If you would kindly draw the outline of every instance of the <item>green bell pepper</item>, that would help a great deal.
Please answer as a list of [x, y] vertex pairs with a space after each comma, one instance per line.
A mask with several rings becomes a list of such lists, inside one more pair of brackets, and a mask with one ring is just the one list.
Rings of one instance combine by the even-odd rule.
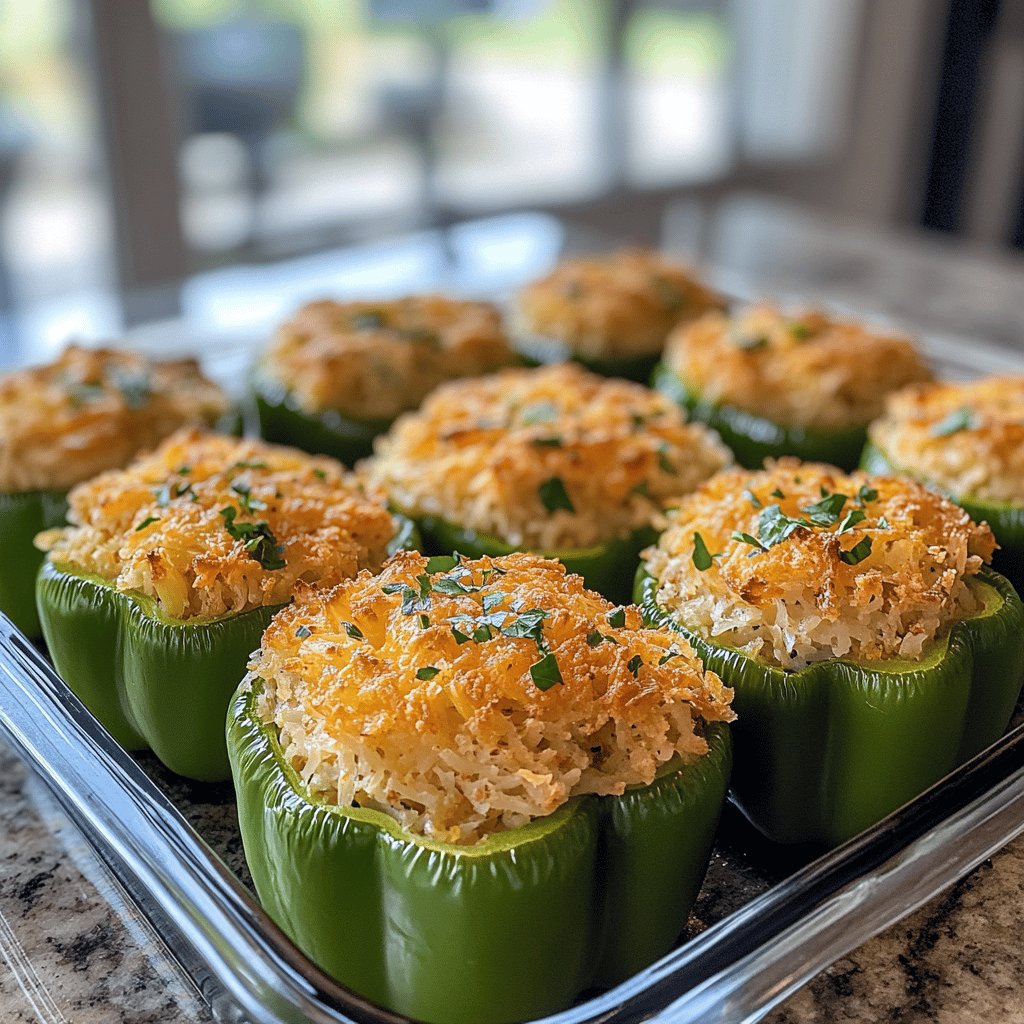
[[[614, 539], [591, 547], [534, 553], [561, 561], [568, 570], [583, 577], [588, 587], [599, 592], [612, 601], [629, 602], [632, 582], [640, 552], [658, 539], [654, 528], [644, 528], [623, 539]], [[424, 541], [426, 551], [431, 554], [450, 554], [456, 551], [469, 557], [497, 556], [528, 549], [514, 546], [493, 535], [456, 525], [438, 517], [424, 516], [415, 520]]]
[[981, 612], [959, 623], [918, 661], [890, 660], [866, 665], [835, 658], [792, 672], [764, 664], [735, 649], [710, 643], [684, 626], [656, 602], [657, 581], [640, 566], [635, 595], [647, 622], [683, 633], [708, 668], [735, 690], [733, 706], [736, 711], [734, 797], [746, 816], [769, 838], [784, 843], [807, 842], [832, 846], [852, 837], [920, 793], [1001, 736], [1011, 718], [1024, 678], [1024, 606], [1006, 578], [985, 569], [971, 584], [985, 600]]
[[253, 386], [261, 436], [267, 441], [296, 447], [311, 453], [326, 454], [349, 466], [372, 453], [374, 439], [389, 428], [391, 420], [361, 420], [349, 417], [336, 410], [325, 410], [315, 413], [301, 409], [284, 387], [259, 376]]
[[[108, 580], [45, 561], [37, 578], [36, 595], [44, 636], [54, 665], [60, 675], [118, 743], [130, 750], [151, 749], [165, 766], [177, 774], [200, 781], [220, 781], [230, 777], [223, 728], [230, 697], [270, 619], [283, 605], [262, 607], [220, 618], [179, 620], [163, 615], [154, 599], [117, 590]], [[416, 547], [419, 539], [412, 522], [396, 516], [399, 528], [389, 550]]]
[[35, 579], [44, 555], [32, 544], [36, 534], [46, 529], [63, 525], [67, 509], [65, 492], [44, 490], [0, 493], [0, 611], [7, 615], [16, 627], [32, 640], [40, 635], [40, 624], [35, 603]]
[[651, 353], [628, 357], [589, 357], [580, 353], [564, 342], [554, 338], [531, 335], [516, 337], [514, 344], [525, 363], [531, 367], [572, 361], [601, 376], [623, 378], [641, 383], [647, 382], [660, 357], [660, 352]]
[[975, 522], [987, 522], [1000, 546], [993, 558], [993, 567], [1008, 578], [1019, 591], [1024, 589], [1024, 505], [1016, 505], [977, 498], [952, 494], [937, 486], [912, 470], [896, 466], [890, 459], [887, 454], [872, 442], [868, 441], [864, 448], [860, 467], [871, 473], [911, 477], [932, 488], [940, 491], [966, 511]]
[[867, 424], [843, 428], [821, 428], [785, 426], [732, 405], [715, 403], [705, 399], [688, 387], [676, 373], [661, 363], [653, 370], [650, 384], [685, 409], [691, 419], [699, 421], [716, 430], [742, 467], [759, 470], [765, 459], [787, 455], [796, 456], [805, 461], [825, 462], [848, 471], [856, 467], [867, 436]]
[[238, 689], [226, 726], [245, 856], [263, 907], [306, 954], [342, 983], [384, 1007], [432, 1024], [494, 1024], [531, 1019], [564, 1009], [586, 988], [616, 984], [669, 950], [682, 931], [706, 869], [726, 790], [731, 760], [731, 737], [724, 722], [708, 726], [709, 753], [693, 764], [664, 770], [650, 786], [635, 788], [618, 797], [579, 796], [546, 817], [467, 846], [440, 843], [406, 832], [384, 812], [329, 804], [310, 794], [282, 753], [275, 727], [259, 718], [256, 702], [261, 682]]

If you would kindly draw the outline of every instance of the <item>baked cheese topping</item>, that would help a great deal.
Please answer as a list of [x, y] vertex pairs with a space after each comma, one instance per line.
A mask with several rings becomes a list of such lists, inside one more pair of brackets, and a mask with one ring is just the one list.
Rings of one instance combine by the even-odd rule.
[[715, 433], [698, 424], [688, 424], [674, 402], [640, 385], [590, 374], [574, 363], [527, 370], [519, 369], [447, 385], [430, 396], [419, 411], [399, 418], [388, 434], [377, 439], [375, 456], [364, 469], [401, 510], [414, 517], [433, 516], [498, 537], [510, 544], [549, 552], [604, 542], [660, 522], [661, 511], [731, 460]]
[[481, 375], [509, 364], [515, 358], [508, 346], [498, 308], [489, 303], [427, 295], [380, 302], [337, 302], [325, 300], [308, 304], [280, 328], [262, 363], [261, 373], [284, 387], [302, 410], [312, 414], [330, 409], [359, 420], [391, 420], [403, 411], [417, 407], [425, 396], [439, 384], [456, 377]]
[[707, 753], [703, 723], [731, 720], [731, 691], [703, 667], [687, 643], [669, 632], [643, 628], [638, 609], [612, 606], [559, 563], [524, 554], [437, 564], [414, 552], [402, 552], [387, 562], [379, 576], [364, 573], [326, 592], [307, 591], [273, 619], [250, 665], [251, 676], [263, 679], [262, 715], [278, 727], [284, 752], [311, 792], [332, 803], [382, 809], [409, 830], [441, 841], [465, 843], [550, 813], [577, 793], [621, 794], [626, 786], [650, 783], [660, 767], [675, 758], [687, 764]]
[[732, 317], [717, 312], [675, 330], [666, 346], [664, 362], [692, 392], [713, 403], [735, 407], [788, 427], [839, 428], [865, 425], [881, 413], [886, 395], [908, 384], [932, 377], [909, 338], [875, 332], [860, 323], [832, 319], [820, 312], [812, 311], [790, 316], [767, 304], [749, 308]]
[[954, 496], [1019, 505], [1024, 503], [1024, 375], [992, 376], [967, 383], [936, 383], [909, 388], [890, 397], [884, 416], [870, 427], [869, 437], [900, 470], [935, 485]]
[[689, 628], [716, 644], [738, 648], [758, 659], [790, 670], [818, 661], [839, 657], [866, 662], [892, 658], [918, 658], [931, 642], [944, 635], [953, 624], [980, 609], [979, 600], [970, 580], [991, 557], [996, 544], [987, 524], [975, 524], [960, 507], [913, 481], [855, 473], [847, 476], [828, 466], [782, 460], [755, 474], [736, 470], [718, 475], [684, 500], [672, 515], [670, 527], [643, 556], [647, 571], [658, 580], [657, 601]]
[[229, 399], [219, 388], [204, 377], [195, 361], [155, 362], [129, 351], [71, 346], [53, 363], [0, 375], [0, 492], [39, 490], [64, 490], [100, 472], [126, 464], [137, 452], [151, 447], [184, 425], [213, 425], [230, 407]]
[[563, 261], [551, 273], [524, 288], [518, 298], [518, 316], [522, 332], [562, 341], [581, 356], [595, 358], [626, 358], [659, 353], [670, 330], [680, 321], [689, 321], [713, 309], [725, 308], [723, 299], [697, 280], [691, 272], [650, 250], [628, 249], [604, 255]]
[[297, 581], [329, 586], [383, 562], [396, 526], [380, 494], [364, 489], [333, 460], [266, 443], [183, 430], [123, 470], [110, 471], [74, 488], [69, 495], [69, 526], [40, 534], [36, 542], [56, 565], [103, 578], [119, 590], [154, 598], [163, 615], [175, 619], [220, 617], [290, 601]]

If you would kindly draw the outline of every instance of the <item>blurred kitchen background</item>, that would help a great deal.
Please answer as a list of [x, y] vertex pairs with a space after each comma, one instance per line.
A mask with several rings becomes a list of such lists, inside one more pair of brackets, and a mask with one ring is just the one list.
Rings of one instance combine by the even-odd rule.
[[0, 365], [46, 357], [69, 337], [96, 338], [138, 329], [166, 348], [188, 348], [231, 335], [256, 338], [274, 318], [312, 295], [401, 292], [429, 286], [498, 293], [543, 270], [563, 250], [627, 241], [655, 244], [714, 265], [725, 284], [823, 291], [854, 303], [866, 293], [878, 311], [1019, 345], [1024, 326], [1024, 0], [38, 0], [0, 0]]

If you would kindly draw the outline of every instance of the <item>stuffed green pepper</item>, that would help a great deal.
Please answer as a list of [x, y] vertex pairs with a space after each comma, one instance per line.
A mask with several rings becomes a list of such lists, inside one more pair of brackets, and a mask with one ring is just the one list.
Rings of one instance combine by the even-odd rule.
[[867, 828], [996, 740], [1006, 728], [1019, 695], [1024, 671], [1024, 609], [1009, 581], [987, 567], [995, 545], [989, 526], [974, 523], [960, 507], [913, 481], [855, 473], [847, 476], [830, 467], [784, 460], [762, 473], [723, 473], [683, 502], [656, 546], [647, 551], [638, 578], [638, 598], [649, 621], [678, 630], [736, 694], [734, 797], [752, 822], [773, 840], [834, 845]]
[[349, 465], [371, 453], [373, 441], [402, 412], [416, 408], [429, 392], [446, 380], [491, 372], [516, 360], [507, 342], [499, 310], [491, 303], [427, 295], [376, 302], [339, 302], [324, 300], [307, 304], [279, 328], [274, 340], [258, 364], [253, 381], [262, 437], [268, 440], [334, 456]]
[[38, 542], [48, 553], [36, 589], [45, 638], [57, 671], [114, 737], [128, 749], [151, 748], [169, 769], [190, 778], [209, 781], [228, 777], [223, 724], [231, 694], [270, 617], [303, 586], [336, 584], [365, 568], [379, 568], [400, 528], [381, 497], [346, 476], [337, 462], [281, 447], [184, 430], [122, 470], [104, 473], [70, 491], [69, 526], [42, 533]]
[[39, 622], [35, 606], [35, 579], [42, 557], [32, 544], [36, 533], [65, 522], [67, 490], [96, 473], [126, 464], [138, 451], [152, 446], [185, 424], [214, 425], [231, 410], [227, 396], [201, 374], [193, 360], [154, 362], [132, 352], [107, 348], [89, 349], [70, 345], [54, 362], [0, 375], [0, 608], [29, 638], [39, 636]]
[[561, 261], [549, 274], [527, 285], [518, 295], [512, 315], [513, 342], [526, 359], [536, 364], [574, 360], [601, 374], [646, 382], [662, 351], [668, 334], [677, 324], [691, 321], [710, 311], [725, 309], [724, 299], [699, 281], [689, 270], [653, 251], [635, 248]]
[[629, 600], [639, 551], [656, 537], [665, 509], [729, 462], [729, 454], [715, 435], [701, 424], [688, 424], [675, 404], [639, 384], [599, 377], [572, 363], [532, 369], [510, 369], [497, 374], [445, 385], [429, 397], [418, 412], [405, 415], [377, 443], [376, 454], [363, 468], [368, 477], [387, 493], [394, 507], [418, 523], [428, 548], [437, 553], [498, 554], [525, 549], [558, 559], [587, 580], [588, 585], [614, 600]]
[[974, 520], [988, 522], [999, 545], [992, 564], [1020, 590], [1024, 585], [1024, 375], [991, 376], [968, 383], [945, 382], [908, 388], [890, 397], [884, 415], [871, 425], [862, 463], [866, 470], [908, 476], [942, 492], [966, 510]]
[[637, 609], [612, 606], [557, 562], [525, 554], [476, 559], [433, 559], [403, 551], [375, 577], [365, 572], [329, 591], [307, 592], [271, 621], [228, 716], [228, 744], [246, 858], [263, 907], [305, 953], [342, 983], [386, 1008], [432, 1024], [502, 1024], [556, 1013], [587, 988], [615, 984], [665, 953], [682, 933], [705, 870], [729, 780], [731, 695], [682, 640], [667, 631], [644, 629]]
[[786, 455], [833, 464], [849, 471], [858, 465], [869, 423], [882, 412], [886, 395], [908, 384], [929, 379], [931, 375], [909, 339], [876, 332], [859, 323], [837, 320], [813, 311], [790, 316], [766, 303], [729, 315], [713, 313], [690, 325], [681, 325], [668, 340], [662, 362], [654, 371], [651, 383], [685, 408], [692, 417], [716, 429], [742, 466], [756, 470], [766, 458]]

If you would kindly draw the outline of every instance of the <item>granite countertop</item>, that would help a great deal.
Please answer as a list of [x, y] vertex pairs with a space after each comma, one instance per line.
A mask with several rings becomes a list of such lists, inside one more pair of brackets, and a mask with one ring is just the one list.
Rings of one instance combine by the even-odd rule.
[[[209, 1007], [221, 998], [208, 978], [199, 989], [156, 929], [127, 896], [118, 879], [67, 819], [43, 783], [0, 745], [0, 1024], [173, 1024], [214, 1020]], [[829, 223], [780, 204], [744, 198], [728, 205], [701, 231], [701, 249], [739, 293], [813, 296], [848, 308], [871, 310], [953, 335], [985, 338], [1014, 360], [1024, 345], [1024, 305], [1019, 302], [1022, 261], [995, 259]], [[775, 1024], [899, 1021], [977, 1024], [1024, 1022], [1024, 947], [1020, 940], [1024, 909], [1024, 836], [1009, 845], [952, 888], [820, 974], [767, 1018]], [[228, 789], [209, 788], [181, 803], [193, 823], [243, 881], [247, 880]], [[722, 868], [713, 864], [697, 916], [715, 903], [729, 904]], [[669, 251], [692, 250], [692, 233], [684, 229], [663, 239]], [[148, 765], [174, 800], [176, 783]], [[685, 216], [668, 223], [687, 225]], [[718, 916], [732, 907], [716, 906]]]

